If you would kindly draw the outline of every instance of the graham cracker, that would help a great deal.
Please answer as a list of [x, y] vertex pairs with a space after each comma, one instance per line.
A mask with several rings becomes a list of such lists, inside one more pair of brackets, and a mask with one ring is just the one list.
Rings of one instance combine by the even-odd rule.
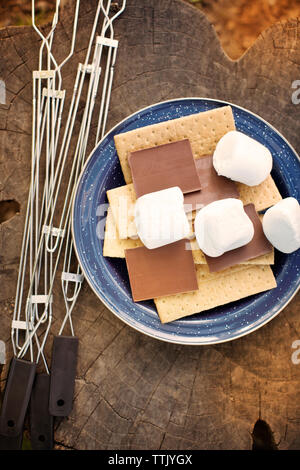
[[224, 107], [195, 114], [147, 126], [116, 135], [114, 138], [116, 148], [126, 183], [128, 184], [132, 182], [132, 177], [130, 168], [128, 162], [128, 156], [130, 152], [144, 149], [188, 138], [191, 144], [193, 153], [195, 158], [212, 153], [218, 141], [225, 134], [231, 130], [235, 130], [235, 125], [232, 110], [230, 106], [224, 106]]
[[125, 249], [135, 248], [139, 247], [143, 245], [140, 239], [120, 239], [119, 236], [118, 231], [115, 224], [114, 219], [110, 206], [108, 209], [106, 222], [105, 229], [103, 249], [103, 256], [121, 258], [125, 258]]
[[150, 148], [155, 146], [177, 141], [178, 139], [173, 121], [173, 120], [147, 126], [123, 133], [114, 136], [114, 140], [124, 177], [127, 184], [132, 183], [132, 176], [128, 161], [128, 156], [129, 152]]
[[243, 202], [244, 206], [250, 203], [254, 204], [257, 211], [261, 211], [267, 209], [275, 204], [281, 200], [282, 198], [276, 185], [271, 175], [269, 175], [262, 183], [256, 186], [251, 187], [241, 183], [237, 183], [238, 190], [240, 194], [240, 198]]
[[118, 230], [119, 238], [124, 239], [133, 237], [137, 237], [137, 231], [134, 219], [134, 210], [136, 199], [135, 191], [132, 183], [127, 185], [118, 187], [107, 191], [107, 195], [108, 199], [113, 215], [116, 226]]
[[177, 139], [179, 140], [187, 138], [190, 142], [195, 160], [196, 159], [204, 155], [208, 155], [213, 153], [218, 142], [228, 131], [236, 130], [234, 118], [231, 106], [224, 106], [224, 107], [199, 113], [190, 115], [173, 120], [176, 131]]
[[198, 284], [198, 290], [193, 292], [156, 298], [154, 300], [161, 322], [165, 323], [226, 304], [276, 287], [276, 280], [270, 267], [268, 266], [245, 266], [241, 265], [232, 267], [218, 273], [210, 273], [207, 266], [197, 265], [196, 269]]

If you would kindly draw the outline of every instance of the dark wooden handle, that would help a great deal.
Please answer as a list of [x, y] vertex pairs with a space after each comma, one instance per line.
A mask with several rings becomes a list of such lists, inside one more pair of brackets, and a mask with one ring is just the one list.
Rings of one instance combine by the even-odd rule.
[[23, 434], [23, 430], [18, 436], [14, 437], [9, 437], [1, 435], [0, 436], [0, 451], [3, 450], [21, 450], [22, 448]]
[[78, 344], [78, 338], [70, 336], [55, 336], [53, 342], [52, 356], [51, 369], [50, 388], [49, 411], [52, 416], [68, 416], [72, 410], [75, 382], [77, 362]]
[[36, 364], [25, 360], [16, 358], [14, 357], [11, 361], [10, 368], [5, 390], [0, 421], [0, 434], [9, 437], [17, 437], [22, 433], [24, 420], [30, 397], [33, 383], [36, 371]]
[[53, 432], [54, 418], [49, 412], [50, 374], [36, 374], [36, 375], [32, 390], [30, 404], [30, 433], [32, 449], [35, 450], [53, 450]]

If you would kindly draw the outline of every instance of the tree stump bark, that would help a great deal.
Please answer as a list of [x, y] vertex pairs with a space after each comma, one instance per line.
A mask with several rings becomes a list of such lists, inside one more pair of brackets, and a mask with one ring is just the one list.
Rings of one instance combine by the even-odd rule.
[[[228, 343], [204, 347], [189, 347], [164, 343], [143, 335], [124, 324], [104, 307], [85, 283], [73, 314], [75, 330], [80, 339], [80, 350], [74, 408], [70, 417], [56, 423], [55, 438], [57, 448], [88, 449], [252, 449], [252, 430], [258, 419], [264, 420], [272, 430], [279, 449], [300, 449], [300, 393], [299, 389], [300, 367], [292, 362], [292, 343], [300, 338], [299, 295], [271, 322], [250, 335]], [[213, 28], [202, 13], [180, 0], [128, 0], [125, 12], [115, 23], [116, 38], [120, 41], [107, 129], [140, 108], [167, 99], [196, 96], [216, 98], [233, 102], [257, 113], [272, 124], [300, 151], [300, 136], [297, 124], [300, 105], [292, 104], [293, 82], [300, 79], [300, 28], [297, 20], [276, 24], [261, 35], [251, 49], [238, 61], [232, 61], [224, 54]], [[31, 136], [32, 70], [36, 70], [40, 40], [31, 27], [11, 27], [0, 30], [0, 77], [2, 81], [0, 101], [0, 151], [1, 165], [0, 200], [16, 200], [20, 205], [20, 213], [0, 225], [1, 252], [0, 291], [1, 339], [5, 340], [11, 357], [10, 330], [26, 204], [30, 176]], [[63, 71], [64, 86], [70, 99], [76, 64], [83, 59], [87, 45], [87, 38], [96, 7], [96, 0], [82, 1], [75, 54]], [[56, 33], [54, 54], [59, 62], [68, 49], [72, 29], [73, 7], [64, 7]], [[55, 302], [52, 334], [57, 334], [59, 321], [64, 316], [64, 304]], [[56, 299], [61, 298], [59, 281], [55, 290]], [[47, 355], [53, 342], [50, 336]]]

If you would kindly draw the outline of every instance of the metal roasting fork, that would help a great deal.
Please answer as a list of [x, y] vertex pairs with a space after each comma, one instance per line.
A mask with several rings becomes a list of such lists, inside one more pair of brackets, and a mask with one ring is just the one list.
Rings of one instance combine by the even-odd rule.
[[[33, 199], [35, 198], [36, 209], [35, 213], [38, 222], [38, 207], [39, 162], [46, 121], [47, 123], [47, 132], [46, 153], [47, 157], [46, 172], [46, 180], [44, 185], [44, 189], [39, 222], [36, 223], [35, 232], [35, 255], [37, 249], [36, 245], [41, 228], [42, 215], [49, 191], [49, 170], [53, 175], [53, 170], [61, 121], [61, 117], [64, 103], [65, 92], [61, 88], [61, 76], [60, 69], [73, 54], [77, 25], [79, 2], [77, 0], [74, 22], [73, 34], [70, 53], [58, 67], [51, 53], [51, 48], [54, 30], [57, 23], [57, 11], [59, 3], [58, 1], [51, 30], [47, 38], [41, 35], [34, 22], [34, 1], [33, 4], [33, 25], [35, 29], [43, 39], [42, 45], [40, 49], [39, 60], [39, 70], [33, 73], [33, 94], [32, 159], [32, 181], [29, 196], [21, 255], [19, 275], [18, 280], [12, 334], [12, 339], [15, 355], [20, 348], [19, 341], [19, 329], [22, 329], [23, 324], [19, 323], [22, 304], [23, 290], [29, 234], [32, 229], [33, 210], [32, 212]], [[42, 65], [42, 54], [45, 44], [47, 44], [48, 54], [48, 58], [47, 70], [43, 70]], [[30, 270], [32, 274], [34, 257], [32, 250], [33, 241], [31, 236], [30, 250]], [[59, 79], [58, 90], [54, 88], [54, 81], [56, 71], [58, 73]], [[47, 88], [44, 88], [41, 94], [41, 83], [43, 78], [47, 80]], [[51, 70], [49, 60], [51, 54], [51, 59], [55, 66], [55, 70]], [[37, 281], [37, 273], [35, 273], [35, 281]], [[54, 131], [57, 133], [54, 141]], [[35, 166], [36, 166], [36, 175], [34, 178]], [[33, 326], [28, 321], [29, 327]], [[28, 225], [30, 228], [28, 232]]]
[[[78, 344], [78, 339], [75, 335], [71, 315], [77, 300], [83, 280], [83, 276], [79, 264], [75, 272], [71, 272], [71, 262], [73, 257], [74, 249], [71, 234], [71, 228], [70, 211], [74, 197], [74, 189], [69, 201], [68, 219], [65, 231], [65, 248], [63, 268], [61, 280], [66, 313], [61, 325], [58, 336], [54, 337], [53, 345], [51, 371], [50, 398], [49, 406], [52, 413], [59, 416], [66, 416], [71, 412], [73, 399], [76, 371]], [[97, 130], [97, 136], [100, 130], [104, 133], [112, 82], [112, 73], [110, 77], [110, 85], [107, 92], [108, 71], [113, 71], [118, 44], [113, 38], [113, 30], [112, 23], [125, 9], [126, 1], [124, 1], [119, 11], [113, 16], [109, 18], [109, 13], [111, 6], [111, 1], [107, 1], [106, 10], [100, 1], [101, 9], [104, 15], [104, 20], [100, 36], [97, 36], [93, 61], [91, 65], [91, 73], [95, 74], [93, 80], [90, 78], [88, 93], [75, 154], [79, 159], [74, 178], [74, 188], [75, 188], [86, 157], [87, 144], [90, 132], [90, 127], [101, 70], [101, 60], [104, 47], [108, 47], [106, 70], [103, 87]], [[71, 336], [62, 336], [67, 321], [69, 321]], [[103, 112], [105, 113], [104, 125], [102, 122]], [[108, 29], [110, 33], [109, 37], [106, 36]], [[110, 52], [114, 49], [113, 56]]]
[[[79, 64], [78, 72], [82, 74], [77, 76], [79, 83], [79, 88], [81, 92], [84, 77], [87, 71], [90, 75], [89, 86], [86, 105], [72, 166], [59, 227], [52, 229], [57, 238], [54, 243], [49, 246], [49, 232], [46, 233], [45, 242], [48, 250], [53, 252], [56, 251], [56, 262], [54, 267], [44, 311], [28, 336], [20, 352], [21, 357], [25, 354], [30, 344], [32, 338], [48, 313], [50, 299], [52, 294], [53, 284], [61, 251], [63, 244], [63, 238], [67, 226], [70, 213], [71, 204], [74, 193], [74, 182], [78, 176], [81, 167], [82, 153], [82, 145], [86, 143], [87, 130], [90, 125], [91, 116], [99, 81], [100, 71], [99, 62], [103, 45], [103, 40], [101, 36], [97, 37], [93, 60], [89, 66], [88, 62], [91, 46], [91, 40], [89, 44], [86, 60], [83, 65]], [[62, 146], [59, 159], [63, 155], [62, 163], [60, 172], [55, 175], [53, 186], [56, 186], [56, 192], [52, 198], [52, 211], [47, 208], [45, 218], [44, 227], [53, 227], [53, 217], [65, 162], [68, 151], [70, 139], [72, 132], [80, 94], [78, 94], [76, 98], [74, 109], [71, 105], [71, 112], [68, 117], [72, 116], [71, 125], [66, 127], [69, 135], [65, 133], [63, 143], [67, 142], [66, 147]], [[57, 395], [55, 387], [58, 381], [61, 387], [62, 381], [60, 380], [55, 381], [55, 365], [63, 363], [55, 360], [56, 356], [55, 351], [57, 350], [56, 343], [62, 344], [63, 340], [62, 335], [54, 344], [54, 354], [52, 354], [50, 393], [49, 409], [52, 414], [61, 416], [69, 414], [72, 406], [72, 401], [60, 398], [56, 400], [52, 397]], [[64, 388], [68, 392], [68, 396], [73, 395], [71, 384], [75, 379], [74, 371], [71, 375], [71, 369], [74, 368], [75, 360], [64, 369], [69, 371], [71, 378]], [[77, 345], [78, 339], [74, 337], [72, 342], [70, 338], [64, 342], [68, 343], [68, 354], [63, 354], [64, 358], [72, 356], [69, 351], [71, 343], [73, 354], [77, 354]], [[41, 239], [37, 252], [37, 256], [33, 270], [35, 272], [37, 268], [37, 261], [40, 254], [42, 244]], [[103, 7], [102, 0], [98, 5], [96, 16], [97, 17]], [[67, 374], [60, 374], [67, 382]], [[32, 291], [33, 283], [30, 284], [29, 295]], [[107, 2], [107, 11], [110, 8], [111, 2]], [[95, 30], [93, 27], [91, 39]], [[107, 45], [107, 38], [104, 43]]]
[[[25, 341], [20, 351], [21, 358], [26, 354], [32, 338], [40, 325], [47, 316], [54, 279], [57, 268], [59, 257], [63, 244], [63, 239], [65, 232], [65, 227], [69, 210], [69, 203], [73, 188], [73, 180], [78, 168], [78, 142], [76, 148], [75, 155], [73, 156], [72, 167], [69, 173], [68, 185], [65, 196], [65, 199], [58, 228], [53, 226], [53, 221], [63, 176], [63, 172], [68, 154], [74, 125], [82, 90], [84, 79], [88, 72], [90, 75], [90, 83], [93, 83], [95, 75], [95, 67], [89, 67], [88, 64], [89, 57], [100, 11], [101, 2], [99, 2], [95, 17], [95, 19], [84, 64], [78, 64], [77, 75], [75, 81], [74, 89], [62, 142], [60, 149], [57, 166], [54, 177], [49, 199], [50, 201], [46, 207], [44, 219], [42, 226], [42, 234], [40, 238], [34, 265], [33, 272], [37, 272], [42, 247], [44, 242], [48, 252], [56, 253], [56, 262], [53, 271], [53, 275], [51, 279], [44, 311]], [[31, 281], [29, 288], [28, 297], [32, 294], [33, 284]], [[49, 237], [53, 234], [53, 238]]]
[[[7, 399], [0, 418], [0, 432], [17, 438], [22, 429], [29, 398], [31, 393], [31, 433], [36, 448], [46, 448], [50, 445], [53, 428], [52, 416], [66, 416], [71, 412], [75, 380], [78, 344], [78, 339], [75, 335], [71, 316], [84, 278], [78, 265], [75, 273], [70, 272], [73, 249], [70, 227], [70, 212], [77, 180], [86, 158], [86, 152], [91, 123], [101, 72], [101, 61], [103, 49], [107, 46], [107, 59], [97, 127], [96, 141], [104, 135], [108, 111], [118, 44], [114, 38], [113, 21], [124, 11], [126, 4], [125, 0], [117, 13], [110, 17], [111, 0], [107, 0], [105, 8], [102, 0], [98, 2], [84, 63], [78, 65], [73, 92], [61, 144], [58, 145], [59, 133], [65, 96], [62, 86], [61, 68], [73, 54], [76, 34], [79, 4], [77, 0], [74, 18], [73, 33], [70, 52], [59, 66], [56, 62], [51, 51], [54, 33], [58, 20], [60, 0], [57, 1], [51, 29], [46, 38], [36, 27], [34, 19], [34, 0], [32, 0], [33, 26], [42, 40], [39, 57], [39, 70], [33, 74], [33, 106], [32, 173], [22, 246], [19, 275], [17, 284], [16, 303], [12, 327], [12, 339], [15, 355], [13, 359], [5, 393]], [[65, 251], [62, 284], [66, 313], [61, 325], [58, 336], [54, 337], [50, 375], [43, 351], [50, 331], [52, 319], [52, 292], [58, 264], [64, 243]], [[61, 186], [80, 99], [85, 78], [88, 77], [88, 88], [85, 107], [67, 184], [63, 207], [58, 227], [54, 227], [54, 215], [57, 211], [57, 200], [62, 191]], [[39, 207], [39, 168], [43, 145], [46, 153], [46, 173], [41, 204]], [[29, 286], [25, 308], [25, 321], [21, 321], [23, 291], [28, 253], [30, 271]], [[22, 379], [23, 386], [18, 398], [18, 407], [14, 406], [15, 414], [10, 416], [12, 406], [16, 398], [10, 393]], [[91, 63], [89, 62], [100, 13], [103, 13], [103, 23], [100, 35], [96, 37], [94, 52]], [[38, 374], [32, 389], [35, 372], [35, 368], [41, 357], [47, 374]], [[67, 320], [70, 324], [71, 336], [62, 336]], [[41, 68], [44, 49], [47, 57], [47, 69]], [[20, 345], [20, 329], [25, 333], [24, 341]], [[41, 274], [44, 274], [43, 291], [40, 295], [41, 281]], [[23, 359], [29, 350], [30, 362]], [[47, 87], [42, 89], [42, 80], [47, 80]], [[73, 283], [74, 289], [70, 295], [69, 283]], [[45, 332], [40, 329], [46, 324]], [[34, 349], [38, 350], [34, 358]], [[38, 305], [43, 305], [40, 312]], [[42, 416], [44, 420], [38, 420]]]
[[[115, 63], [118, 43], [114, 38], [114, 33], [112, 25], [113, 21], [123, 12], [126, 6], [126, 0], [123, 0], [122, 6], [119, 10], [111, 19], [104, 9], [105, 20], [100, 37], [105, 42], [108, 47], [108, 53], [100, 107], [97, 126], [96, 143], [97, 145], [99, 135], [103, 137], [105, 130], [107, 116], [110, 99], [113, 75], [113, 70]], [[70, 272], [71, 262], [74, 253], [74, 249], [71, 234], [71, 221], [69, 221], [65, 237], [66, 241], [63, 270], [61, 278], [66, 311], [59, 333], [61, 335], [68, 319], [70, 326], [72, 336], [74, 336], [74, 332], [71, 315], [73, 309], [80, 291], [83, 278], [79, 264], [77, 264], [77, 268], [75, 273]], [[87, 131], [83, 136], [85, 140], [83, 152], [82, 167], [86, 158], [86, 147], [89, 135]], [[69, 283], [74, 283], [74, 288], [70, 294]], [[106, 42], [106, 33], [109, 28], [110, 34]], [[100, 55], [99, 62], [101, 62], [102, 49]], [[113, 48], [113, 57], [111, 52]], [[107, 82], [110, 85], [107, 87]]]
[[[44, 301], [37, 293], [40, 274], [41, 262], [37, 271], [33, 269], [41, 227], [41, 217], [47, 203], [53, 182], [53, 173], [63, 105], [64, 101], [64, 93], [61, 89], [61, 68], [69, 59], [73, 53], [76, 33], [79, 8], [79, 0], [76, 3], [73, 33], [70, 52], [60, 65], [56, 63], [51, 51], [54, 32], [58, 21], [58, 13], [60, 0], [58, 0], [50, 32], [45, 38], [35, 25], [35, 19], [34, 0], [32, 4], [32, 23], [42, 40], [39, 56], [39, 70], [33, 72], [33, 109], [32, 132], [32, 161], [31, 178], [22, 244], [14, 312], [12, 324], [12, 341], [14, 352], [7, 381], [0, 420], [0, 432], [2, 436], [15, 442], [16, 448], [20, 445], [24, 419], [35, 377], [35, 371], [38, 358], [34, 361], [32, 340], [34, 337], [38, 351], [38, 356], [42, 357], [46, 371], [44, 383], [49, 382], [49, 370], [43, 352], [43, 347], [50, 328], [47, 329], [41, 346], [36, 332], [30, 339], [30, 362], [20, 358], [20, 340], [21, 332], [25, 334], [25, 342], [29, 336], [38, 315], [37, 303]], [[29, 278], [33, 288], [32, 298], [27, 299], [25, 310], [25, 321], [21, 319], [22, 303], [28, 253], [29, 251]], [[40, 161], [44, 139], [46, 148], [46, 173], [41, 208], [39, 205]], [[46, 45], [47, 52], [47, 68], [43, 70], [43, 50]], [[47, 87], [42, 90], [42, 84], [43, 80], [47, 80]], [[58, 88], [55, 90], [55, 80], [58, 74]], [[44, 268], [46, 281], [47, 267]], [[56, 67], [51, 69], [51, 62]], [[40, 381], [37, 375], [36, 384]], [[52, 263], [50, 258], [50, 273]], [[43, 395], [39, 393], [38, 399]]]

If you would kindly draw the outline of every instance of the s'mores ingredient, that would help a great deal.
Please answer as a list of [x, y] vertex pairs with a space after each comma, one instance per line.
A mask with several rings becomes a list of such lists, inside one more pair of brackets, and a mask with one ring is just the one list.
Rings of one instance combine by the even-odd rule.
[[243, 183], [249, 186], [255, 186], [260, 184], [267, 178], [271, 171], [272, 167], [272, 156], [269, 149], [254, 139], [238, 131], [230, 131], [221, 138], [217, 144], [213, 156], [213, 163], [217, 173], [238, 182]]
[[125, 180], [127, 184], [132, 182], [132, 176], [128, 160], [130, 153], [139, 150], [153, 147], [185, 139], [190, 141], [193, 154], [196, 159], [204, 155], [210, 154], [214, 151], [216, 144], [223, 135], [227, 132], [235, 129], [235, 123], [231, 106], [223, 106], [223, 107], [178, 118], [157, 123], [115, 135], [114, 138], [116, 148]]
[[247, 266], [241, 265], [232, 267], [225, 270], [220, 273], [210, 273], [207, 266], [203, 265], [196, 265], [196, 271], [198, 282], [198, 290], [194, 292], [173, 295], [166, 297], [160, 297], [154, 299], [161, 322], [166, 323], [197, 313], [201, 312], [242, 299], [249, 296], [263, 292], [276, 287], [276, 280], [270, 266]]
[[244, 206], [244, 210], [253, 224], [254, 230], [254, 236], [250, 242], [238, 248], [226, 252], [222, 255], [218, 257], [210, 257], [206, 255], [205, 256], [210, 272], [221, 271], [229, 267], [243, 263], [251, 259], [257, 259], [257, 257], [272, 253], [272, 246], [265, 236], [262, 228], [262, 224], [253, 204], [248, 204], [250, 205]]
[[183, 193], [189, 193], [201, 189], [201, 185], [199, 179], [190, 143], [188, 139], [184, 139], [176, 142], [173, 142], [133, 152], [129, 154], [129, 163], [131, 170], [135, 192], [138, 198], [145, 194], [162, 190], [168, 188], [177, 186], [181, 189]]
[[196, 272], [191, 249], [189, 249], [189, 240], [181, 240], [179, 241], [153, 250], [149, 250], [145, 247], [125, 250], [125, 256], [133, 299], [135, 302], [152, 299], [158, 296], [166, 296], [186, 292], [196, 291], [198, 287]]
[[234, 198], [228, 198], [217, 201], [211, 203], [206, 206], [197, 213], [194, 224], [195, 235], [200, 249], [207, 255], [213, 257], [221, 256], [226, 252], [240, 247], [250, 242], [254, 235], [254, 226], [250, 219], [244, 210], [242, 201]]
[[135, 222], [139, 238], [146, 247], [151, 250], [177, 241], [188, 237], [190, 233], [190, 225], [186, 214], [184, 210], [183, 198], [183, 194], [179, 187], [174, 187], [146, 194], [137, 199], [135, 207]]
[[195, 160], [196, 167], [201, 183], [201, 190], [190, 193], [184, 195], [185, 211], [189, 212], [193, 210], [198, 209], [216, 200], [232, 197], [233, 198], [239, 198], [239, 193], [236, 183], [225, 177], [217, 175], [213, 165], [213, 155], [207, 155]]
[[263, 218], [263, 229], [266, 236], [275, 248], [284, 253], [290, 253], [295, 251], [300, 248], [300, 207], [298, 202], [294, 197], [289, 197], [284, 199], [266, 211]]

